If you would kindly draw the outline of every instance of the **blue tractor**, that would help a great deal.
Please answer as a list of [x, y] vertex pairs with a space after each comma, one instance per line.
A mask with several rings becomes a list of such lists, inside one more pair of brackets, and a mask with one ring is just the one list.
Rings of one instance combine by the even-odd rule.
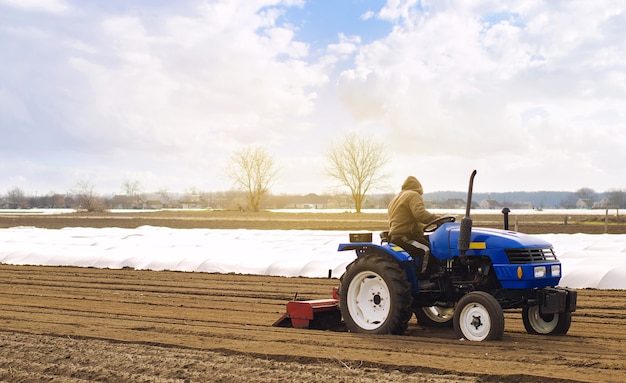
[[505, 229], [472, 228], [470, 209], [474, 171], [470, 178], [466, 214], [459, 224], [453, 216], [438, 218], [425, 227], [430, 244], [431, 258], [436, 260], [440, 269], [425, 282], [418, 279], [419, 261], [399, 246], [389, 241], [386, 232], [381, 233], [381, 244], [371, 242], [371, 235], [351, 234], [351, 242], [339, 245], [339, 251], [355, 250], [357, 258], [347, 267], [336, 295], [341, 316], [348, 330], [353, 332], [379, 334], [404, 334], [413, 313], [422, 326], [452, 326], [458, 336], [473, 341], [499, 340], [504, 333], [504, 309], [521, 309], [524, 326], [529, 334], [559, 335], [568, 333], [576, 306], [577, 294], [575, 290], [558, 286], [562, 270], [551, 244], [543, 240], [509, 230], [505, 217]]

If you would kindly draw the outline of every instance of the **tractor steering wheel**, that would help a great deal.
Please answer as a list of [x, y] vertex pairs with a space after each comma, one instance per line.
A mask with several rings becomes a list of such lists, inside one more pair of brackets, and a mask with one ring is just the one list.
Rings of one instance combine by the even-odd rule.
[[424, 226], [424, 231], [425, 233], [429, 233], [433, 232], [445, 223], [451, 222], [455, 222], [456, 220], [457, 219], [453, 216], [449, 215], [447, 216], [443, 216], [436, 219], [428, 223]]

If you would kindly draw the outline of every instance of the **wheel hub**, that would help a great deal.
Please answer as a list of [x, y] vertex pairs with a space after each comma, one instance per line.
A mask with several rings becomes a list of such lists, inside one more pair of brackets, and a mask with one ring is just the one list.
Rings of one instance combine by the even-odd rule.
[[374, 295], [373, 302], [375, 305], [380, 305], [382, 300], [382, 299], [379, 293], [377, 293]]
[[473, 318], [470, 324], [472, 326], [477, 330], [477, 329], [483, 325], [480, 316], [473, 316]]

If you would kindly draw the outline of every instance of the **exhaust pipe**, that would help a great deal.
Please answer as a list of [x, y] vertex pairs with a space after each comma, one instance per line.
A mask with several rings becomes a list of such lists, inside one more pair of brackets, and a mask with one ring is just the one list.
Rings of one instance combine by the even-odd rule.
[[458, 241], [458, 248], [460, 252], [460, 260], [464, 266], [467, 262], [467, 258], [466, 253], [470, 246], [472, 225], [472, 220], [470, 216], [470, 212], [472, 199], [472, 194], [474, 178], [478, 171], [474, 170], [471, 175], [469, 183], [467, 201], [465, 217], [461, 221], [459, 236]]
[[510, 209], [507, 207], [506, 207], [502, 209], [502, 213], [504, 216], [504, 230], [509, 230], [509, 217]]

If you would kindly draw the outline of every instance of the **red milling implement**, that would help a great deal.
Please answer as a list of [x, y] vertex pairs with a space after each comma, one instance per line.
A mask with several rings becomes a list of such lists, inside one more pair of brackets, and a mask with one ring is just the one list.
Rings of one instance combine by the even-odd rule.
[[272, 325], [278, 327], [285, 327], [302, 328], [340, 330], [342, 326], [341, 315], [339, 309], [339, 300], [337, 288], [333, 288], [332, 294], [332, 298], [326, 299], [309, 300], [301, 301], [293, 300], [287, 303], [286, 308], [286, 312]]

